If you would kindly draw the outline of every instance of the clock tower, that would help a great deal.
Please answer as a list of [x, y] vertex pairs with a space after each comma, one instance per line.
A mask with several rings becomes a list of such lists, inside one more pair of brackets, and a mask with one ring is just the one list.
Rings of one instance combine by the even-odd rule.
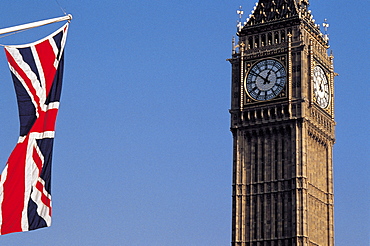
[[[333, 200], [333, 145], [335, 140], [334, 129], [334, 84], [333, 56], [328, 53], [328, 37], [315, 22], [311, 13], [308, 0], [259, 0], [247, 21], [239, 25], [237, 43], [233, 42], [233, 53], [230, 62], [232, 67], [231, 120], [231, 131], [233, 135], [233, 167], [232, 246], [334, 246]], [[329, 26], [324, 22], [325, 29]]]

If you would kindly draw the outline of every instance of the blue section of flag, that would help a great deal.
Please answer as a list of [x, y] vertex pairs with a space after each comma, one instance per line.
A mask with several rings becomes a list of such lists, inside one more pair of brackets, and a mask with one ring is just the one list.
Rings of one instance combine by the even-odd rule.
[[30, 199], [28, 204], [27, 213], [28, 220], [29, 226], [28, 230], [34, 230], [40, 228], [47, 227], [47, 224], [45, 220], [37, 213], [37, 209], [38, 207], [36, 203], [31, 199]]
[[45, 103], [48, 104], [51, 102], [56, 102], [60, 101], [62, 86], [63, 77], [64, 63], [64, 55], [63, 53], [59, 63], [58, 69], [56, 72], [53, 83], [48, 96]]
[[20, 136], [24, 136], [27, 135], [37, 118], [36, 113], [36, 109], [28, 93], [24, 87], [15, 75], [12, 73], [13, 82], [16, 93], [18, 106], [19, 115], [20, 127]]

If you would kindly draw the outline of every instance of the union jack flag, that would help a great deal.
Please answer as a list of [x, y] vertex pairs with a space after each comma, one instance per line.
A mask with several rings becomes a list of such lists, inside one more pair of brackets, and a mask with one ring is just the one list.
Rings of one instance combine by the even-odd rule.
[[55, 125], [61, 93], [64, 58], [64, 49], [68, 27], [68, 23], [49, 36], [32, 44], [15, 46], [4, 46], [15, 89], [17, 98], [20, 122], [20, 136], [17, 144], [10, 156], [0, 178], [0, 234], [27, 231], [50, 226], [52, 213], [51, 190], [51, 174], [52, 152], [55, 129]]

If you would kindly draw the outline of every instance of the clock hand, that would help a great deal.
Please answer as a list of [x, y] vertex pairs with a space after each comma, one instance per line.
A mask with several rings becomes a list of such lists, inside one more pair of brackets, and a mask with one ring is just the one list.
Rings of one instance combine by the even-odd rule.
[[[266, 81], [266, 78], [262, 77], [260, 74], [256, 74], [257, 76], [261, 78], [265, 81]], [[265, 82], [264, 81], [264, 83], [265, 83]]]
[[323, 89], [323, 83], [322, 81], [319, 85], [319, 91], [321, 92], [325, 91]]
[[271, 73], [272, 69], [270, 69], [267, 74], [266, 78], [264, 78], [264, 84], [269, 84], [270, 82], [268, 79]]

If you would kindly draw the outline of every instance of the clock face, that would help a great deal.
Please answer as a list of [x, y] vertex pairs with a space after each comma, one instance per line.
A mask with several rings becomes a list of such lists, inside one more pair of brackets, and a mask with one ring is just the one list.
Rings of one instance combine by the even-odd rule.
[[272, 99], [276, 97], [283, 89], [286, 83], [286, 72], [284, 67], [279, 61], [271, 59], [265, 59], [253, 65], [248, 74], [245, 81], [245, 86], [248, 94], [254, 99], [259, 101], [263, 101]]
[[330, 93], [329, 90], [329, 84], [326, 76], [323, 70], [320, 66], [316, 66], [314, 69], [313, 81], [314, 87], [314, 94], [317, 104], [322, 108], [326, 108], [329, 104]]

